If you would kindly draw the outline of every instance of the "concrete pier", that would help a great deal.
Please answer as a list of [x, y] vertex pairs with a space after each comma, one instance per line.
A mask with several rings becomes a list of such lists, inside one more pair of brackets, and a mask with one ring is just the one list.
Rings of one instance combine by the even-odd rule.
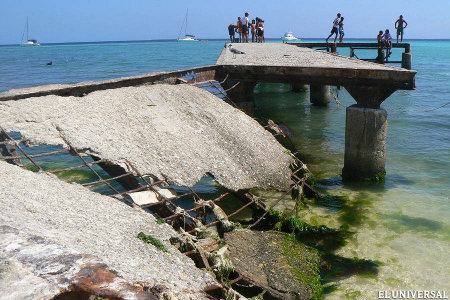
[[386, 142], [385, 140], [388, 126], [386, 110], [360, 107], [356, 104], [346, 108], [345, 150], [344, 161], [344, 167], [342, 173], [344, 180], [359, 181], [359, 180], [382, 181], [385, 175], [386, 149]]
[[402, 53], [402, 62], [401, 64], [402, 68], [409, 69], [413, 68], [412, 67], [412, 54], [410, 53]]
[[311, 85], [310, 88], [310, 101], [313, 105], [318, 106], [327, 106], [330, 101], [330, 86], [328, 85]]
[[[342, 56], [335, 54], [294, 45], [271, 43], [269, 44], [234, 44], [230, 47], [226, 46], [217, 62], [218, 68], [216, 74], [218, 80], [225, 78], [241, 81], [287, 83], [298, 82], [304, 84], [310, 84], [310, 99], [312, 104], [326, 106], [330, 101], [330, 85], [336, 85], [343, 86], [358, 103], [347, 108], [344, 163], [343, 176], [346, 180], [358, 181], [363, 180], [379, 180], [383, 178], [385, 173], [385, 153], [386, 149], [385, 140], [387, 128], [387, 112], [380, 108], [380, 104], [398, 89], [411, 90], [415, 88], [415, 77], [416, 71], [410, 71], [411, 56], [409, 45], [394, 45], [398, 48], [403, 47], [405, 51], [402, 64], [404, 69]], [[247, 89], [237, 95], [228, 94], [239, 102], [242, 97], [250, 99]], [[367, 47], [377, 49], [377, 45], [353, 44], [347, 47]], [[321, 45], [312, 44], [307, 46], [316, 47]], [[230, 51], [234, 49], [239, 51]]]
[[[314, 48], [322, 50], [326, 50], [332, 52], [336, 52], [337, 48], [348, 48], [350, 51], [350, 58], [356, 58], [360, 60], [383, 63], [396, 64], [401, 64], [401, 67], [407, 69], [411, 70], [411, 63], [412, 59], [411, 52], [411, 45], [408, 43], [392, 43], [392, 48], [400, 49], [404, 49], [404, 53], [402, 55], [402, 61], [395, 61], [385, 57], [384, 53], [385, 49], [379, 49], [378, 43], [370, 42], [362, 42], [364, 43], [356, 42], [331, 43], [315, 42], [299, 42], [294, 43], [287, 43], [290, 45], [300, 47]], [[377, 57], [372, 58], [362, 57], [362, 55], [367, 56], [367, 50], [378, 50]], [[364, 53], [358, 53], [358, 57], [356, 54], [356, 50], [364, 50]], [[381, 51], [384, 55], [379, 55]], [[410, 55], [403, 55], [408, 54]]]

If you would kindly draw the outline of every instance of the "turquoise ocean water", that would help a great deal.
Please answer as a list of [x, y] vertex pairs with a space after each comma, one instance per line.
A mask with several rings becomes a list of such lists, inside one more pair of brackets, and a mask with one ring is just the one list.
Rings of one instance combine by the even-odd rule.
[[[343, 184], [340, 177], [343, 160], [345, 127], [345, 108], [355, 102], [343, 88], [337, 92], [341, 105], [331, 102], [327, 109], [310, 106], [308, 92], [292, 93], [288, 85], [276, 84], [265, 84], [256, 86], [256, 117], [269, 118], [286, 124], [294, 130], [293, 143], [310, 169], [319, 179], [319, 187], [331, 194], [347, 196], [346, 202], [335, 204], [310, 203], [300, 213], [305, 220], [316, 225], [322, 224], [335, 228], [345, 227], [353, 233], [344, 246], [336, 250], [336, 254], [350, 258], [366, 259], [377, 262], [377, 272], [373, 274], [354, 273], [336, 277], [328, 283], [326, 298], [332, 299], [349, 298], [376, 298], [378, 290], [418, 289], [422, 290], [447, 289], [450, 281], [450, 203], [449, 199], [450, 173], [450, 105], [444, 106], [450, 99], [450, 41], [412, 41], [413, 69], [418, 70], [416, 78], [417, 91], [397, 91], [381, 105], [387, 110], [389, 124], [387, 140], [387, 176], [384, 184]], [[168, 42], [151, 42], [45, 45], [38, 47], [0, 46], [0, 91], [17, 88], [54, 83], [71, 83], [133, 75], [163, 70], [169, 70], [214, 64], [223, 47], [224, 40], [192, 43]], [[215, 189], [214, 184], [200, 183], [206, 191]], [[358, 57], [370, 57], [375, 53], [359, 51]], [[394, 60], [400, 60], [401, 52], [394, 49]], [[348, 55], [348, 50], [342, 50], [341, 54]], [[52, 66], [45, 65], [50, 61], [54, 62]]]

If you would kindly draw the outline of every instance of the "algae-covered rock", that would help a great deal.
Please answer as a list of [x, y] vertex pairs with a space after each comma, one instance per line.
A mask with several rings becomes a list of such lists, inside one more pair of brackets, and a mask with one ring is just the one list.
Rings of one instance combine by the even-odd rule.
[[275, 232], [265, 232], [245, 230], [237, 230], [225, 234], [225, 238], [230, 252], [230, 258], [236, 271], [248, 281], [267, 290], [273, 296], [284, 299], [314, 299], [320, 296], [322, 289], [320, 282], [319, 269], [320, 258], [316, 251], [296, 241], [287, 234]]

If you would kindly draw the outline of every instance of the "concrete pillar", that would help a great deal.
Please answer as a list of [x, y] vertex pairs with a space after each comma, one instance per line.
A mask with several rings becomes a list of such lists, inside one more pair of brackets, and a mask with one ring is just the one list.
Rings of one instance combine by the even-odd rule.
[[251, 82], [242, 81], [238, 81], [229, 79], [225, 81], [225, 82], [221, 84], [222, 88], [226, 91], [227, 97], [235, 104], [250, 116], [254, 116], [254, 95], [253, 91], [255, 86], [256, 86], [256, 82], [251, 81]]
[[386, 109], [378, 108], [367, 108], [361, 107], [356, 104], [346, 108], [345, 154], [344, 161], [344, 167], [342, 173], [344, 180], [359, 181], [369, 180], [370, 181], [380, 181], [384, 180], [385, 170], [385, 162], [386, 144], [385, 140], [388, 126]]
[[311, 83], [310, 88], [310, 101], [313, 105], [320, 106], [327, 106], [330, 101], [330, 86], [326, 85], [312, 85]]
[[299, 83], [292, 83], [291, 85], [293, 93], [294, 92], [302, 92], [307, 91], [308, 87], [308, 85], [307, 84]]
[[382, 48], [378, 48], [378, 54], [376, 58], [376, 62], [380, 64], [385, 64], [385, 53], [383, 49]]
[[402, 62], [401, 66], [406, 69], [411, 70], [412, 66], [412, 54], [410, 53], [402, 53]]

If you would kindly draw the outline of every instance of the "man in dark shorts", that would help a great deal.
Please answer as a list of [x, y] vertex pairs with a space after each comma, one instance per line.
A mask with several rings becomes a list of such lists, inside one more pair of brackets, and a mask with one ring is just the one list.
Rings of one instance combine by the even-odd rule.
[[249, 24], [250, 26], [249, 19], [249, 15], [246, 11], [244, 18], [242, 20], [242, 25], [243, 41], [244, 43], [248, 43], [249, 41], [248, 37], [249, 33]]
[[237, 24], [233, 23], [229, 25], [228, 28], [230, 38], [230, 42], [235, 42], [235, 33], [237, 28]]
[[[401, 44], [403, 41], [403, 29], [407, 27], [407, 22], [404, 20], [402, 15], [400, 15], [398, 20], [395, 23], [395, 27], [397, 30], [397, 44], [398, 42], [398, 38], [400, 34], [401, 36]], [[402, 25], [404, 24], [405, 26]]]
[[340, 12], [339, 14], [338, 12], [337, 17], [333, 22], [333, 26], [330, 34], [326, 39], [326, 43], [328, 43], [328, 40], [334, 33], [335, 35], [334, 41], [336, 44], [336, 40], [338, 35], [339, 24], [341, 16]]

